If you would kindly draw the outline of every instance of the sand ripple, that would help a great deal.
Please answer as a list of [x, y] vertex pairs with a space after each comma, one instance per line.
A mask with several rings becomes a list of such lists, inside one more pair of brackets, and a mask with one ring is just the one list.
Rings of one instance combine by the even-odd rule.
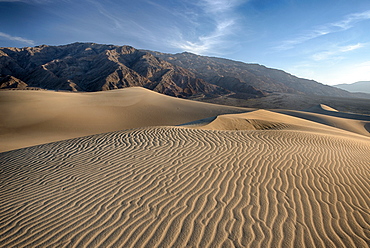
[[180, 127], [155, 127], [108, 133], [52, 143], [8, 152], [0, 154], [1, 167], [0, 200], [0, 247], [368, 247], [370, 240], [370, 216], [369, 183], [370, 139], [356, 134], [332, 135], [294, 130], [261, 130], [239, 131], [202, 130]]

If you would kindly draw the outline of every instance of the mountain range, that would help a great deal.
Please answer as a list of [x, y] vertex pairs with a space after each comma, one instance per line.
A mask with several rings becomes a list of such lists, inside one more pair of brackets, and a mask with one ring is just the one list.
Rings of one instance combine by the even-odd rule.
[[370, 94], [370, 81], [360, 81], [350, 84], [343, 84], [333, 85], [336, 87], [341, 89], [346, 90], [350, 92], [359, 92], [366, 93]]
[[74, 43], [69, 45], [53, 46], [43, 45], [34, 47], [16, 48], [0, 48], [0, 89], [40, 89], [88, 92], [109, 90], [135, 86], [141, 86], [157, 92], [173, 96], [187, 98], [202, 95], [207, 96], [234, 95], [238, 98], [252, 98], [265, 96], [273, 92], [342, 97], [351, 97], [355, 96], [344, 90], [322, 84], [315, 81], [299, 78], [280, 70], [268, 68], [257, 64], [249, 64], [220, 58], [201, 56], [186, 52], [175, 54], [167, 54], [158, 52], [136, 49], [130, 46], [121, 46], [90, 43]]

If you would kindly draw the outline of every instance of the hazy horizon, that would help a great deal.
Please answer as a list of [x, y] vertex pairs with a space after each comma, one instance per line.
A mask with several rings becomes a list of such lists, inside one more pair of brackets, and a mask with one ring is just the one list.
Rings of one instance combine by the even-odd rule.
[[250, 63], [257, 63], [272, 68], [280, 69], [299, 77], [310, 79], [329, 85], [353, 83], [359, 81], [370, 81], [370, 35], [368, 31], [370, 27], [370, 1], [364, 0], [350, 1], [319, 1], [305, 0], [301, 1], [241, 0], [161, 1], [139, 0], [134, 2], [110, 0], [103, 3], [95, 0], [83, 0], [78, 2], [41, 0], [0, 0], [1, 25], [0, 30], [0, 47], [20, 47], [42, 45], [58, 45], [76, 42], [89, 42], [119, 45], [130, 45], [136, 48], [169, 53], [180, 53], [186, 51], [201, 55], [220, 57]]

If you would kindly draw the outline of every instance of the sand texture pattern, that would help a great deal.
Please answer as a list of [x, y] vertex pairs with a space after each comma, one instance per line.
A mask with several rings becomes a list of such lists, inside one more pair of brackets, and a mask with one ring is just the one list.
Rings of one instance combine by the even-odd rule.
[[[310, 120], [265, 110], [259, 110], [243, 114], [223, 115], [200, 125], [144, 127], [125, 131], [118, 131], [50, 143], [1, 153], [0, 212], [0, 247], [368, 247], [370, 240], [370, 138], [362, 133], [368, 120], [352, 120], [359, 132], [353, 132]], [[333, 125], [347, 122], [345, 118], [331, 116], [330, 120]], [[324, 115], [312, 114], [317, 118], [325, 119]]]

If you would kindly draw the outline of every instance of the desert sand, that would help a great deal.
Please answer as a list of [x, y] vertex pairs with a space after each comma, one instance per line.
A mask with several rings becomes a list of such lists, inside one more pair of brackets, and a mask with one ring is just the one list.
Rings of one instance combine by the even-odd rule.
[[[103, 129], [95, 129], [91, 123], [73, 124], [75, 128], [82, 126], [92, 132], [104, 130], [104, 121], [115, 123], [110, 117], [114, 116], [128, 129], [57, 141], [0, 153], [0, 247], [368, 247], [370, 240], [370, 153], [369, 116], [342, 113], [322, 104], [306, 111], [247, 109], [237, 109], [170, 98], [138, 88], [110, 92], [112, 98], [108, 97], [96, 104], [90, 94], [71, 94], [66, 96], [71, 102], [65, 103], [64, 93], [46, 92], [27, 92], [28, 99], [42, 101], [40, 95], [33, 99], [33, 94], [45, 94], [49, 102], [53, 101], [54, 110], [60, 106], [57, 118], [41, 122], [50, 113], [31, 114], [24, 119], [29, 122], [31, 115], [40, 136], [47, 123], [54, 123], [49, 132], [56, 132], [52, 127], [59, 127], [57, 122], [67, 123], [62, 113], [73, 111], [68, 107], [92, 101], [90, 105], [78, 106], [71, 122], [88, 117]], [[24, 125], [20, 116], [5, 124], [31, 130], [31, 125]], [[27, 113], [27, 108], [16, 100], [13, 104], [2, 104]], [[16, 142], [23, 138], [20, 133], [14, 140], [14, 147], [22, 145]], [[121, 118], [118, 113], [136, 116], [129, 119]], [[128, 102], [120, 97], [125, 94], [132, 99]], [[54, 94], [60, 101], [59, 106], [54, 103]], [[111, 109], [117, 101], [119, 111]], [[65, 128], [60, 138], [71, 130]], [[107, 108], [91, 109], [105, 104]], [[33, 140], [29, 135], [27, 145]]]
[[248, 109], [217, 105], [191, 101], [167, 96], [139, 87], [109, 91], [89, 93], [80, 93], [45, 91], [0, 91], [0, 152], [51, 142], [100, 133], [148, 126], [169, 125], [178, 125], [183, 123], [227, 113], [237, 113], [248, 111]]

